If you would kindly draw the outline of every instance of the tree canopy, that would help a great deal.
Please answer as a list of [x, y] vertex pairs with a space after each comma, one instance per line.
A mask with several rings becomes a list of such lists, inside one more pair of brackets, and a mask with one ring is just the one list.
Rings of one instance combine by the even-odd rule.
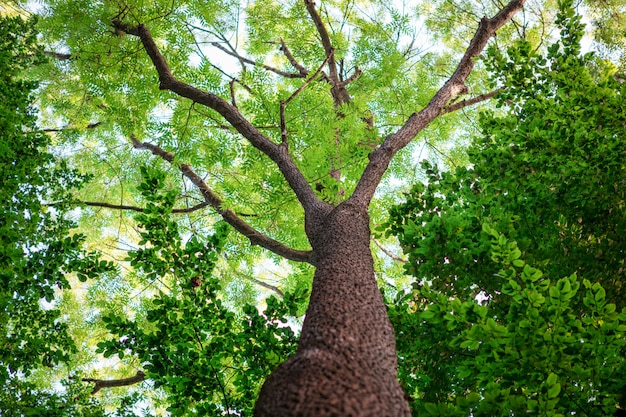
[[2, 202], [0, 262], [1, 300], [0, 408], [9, 415], [137, 416], [141, 415], [376, 416], [611, 415], [626, 407], [624, 260], [626, 153], [619, 4], [586, 3], [577, 10], [590, 19], [596, 53], [582, 53], [586, 30], [571, 2], [511, 2], [505, 5], [444, 0], [432, 3], [367, 1], [209, 2], [97, 2], [66, 0], [14, 5], [32, 18], [2, 17], [0, 58]]
[[[408, 258], [406, 271], [416, 277], [413, 290], [397, 300], [397, 308], [417, 312], [410, 316], [398, 311], [400, 352], [410, 358], [415, 390], [426, 393], [425, 413], [435, 415], [523, 415], [528, 409], [543, 415], [610, 415], [619, 401], [623, 406], [625, 305], [623, 296], [624, 252], [625, 154], [623, 84], [614, 77], [614, 67], [590, 55], [580, 55], [580, 41], [583, 33], [580, 18], [570, 9], [562, 9], [557, 22], [562, 25], [561, 40], [549, 47], [544, 58], [523, 39], [505, 53], [492, 50], [488, 64], [496, 82], [507, 87], [496, 99], [503, 111], [490, 111], [481, 115], [481, 133], [468, 149], [469, 165], [445, 173], [424, 161], [427, 183], [414, 185], [405, 202], [391, 209], [389, 232], [397, 234]], [[599, 395], [597, 387], [605, 387]]]

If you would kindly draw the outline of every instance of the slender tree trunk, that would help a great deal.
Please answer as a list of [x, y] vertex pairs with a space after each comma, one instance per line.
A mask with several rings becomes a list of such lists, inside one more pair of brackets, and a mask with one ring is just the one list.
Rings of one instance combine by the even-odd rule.
[[329, 206], [319, 210], [315, 219], [308, 219], [307, 229], [313, 250], [313, 263], [316, 267], [309, 309], [307, 311], [296, 355], [277, 368], [265, 382], [255, 408], [255, 417], [305, 417], [354, 416], [401, 417], [410, 415], [408, 403], [397, 379], [397, 364], [394, 333], [375, 279], [370, 248], [369, 218], [366, 205], [356, 204], [350, 200], [333, 209]]

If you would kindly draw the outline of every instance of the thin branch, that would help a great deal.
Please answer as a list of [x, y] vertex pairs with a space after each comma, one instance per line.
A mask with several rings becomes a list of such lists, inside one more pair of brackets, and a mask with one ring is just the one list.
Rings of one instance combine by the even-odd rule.
[[324, 62], [320, 65], [314, 74], [310, 77], [293, 93], [287, 99], [280, 102], [280, 120], [281, 132], [282, 144], [286, 146], [287, 144], [287, 133], [285, 117], [285, 111], [286, 105], [290, 102], [301, 92], [315, 79], [316, 79], [321, 72], [323, 68], [327, 63], [330, 58], [327, 57]]
[[450, 104], [442, 109], [442, 114], [445, 114], [460, 110], [466, 107], [488, 100], [492, 98], [496, 95], [500, 93], [503, 89], [497, 89], [492, 91], [469, 99], [465, 99], [456, 103]]
[[[203, 196], [207, 204], [214, 208], [222, 217], [223, 219], [244, 236], [249, 239], [252, 245], [258, 245], [287, 259], [300, 262], [310, 262], [311, 255], [310, 251], [295, 250], [259, 232], [253, 228], [230, 209], [223, 208], [223, 202], [208, 186], [201, 177], [194, 172], [190, 165], [184, 164], [178, 165], [178, 167], [182, 174], [192, 182], [196, 186]], [[141, 142], [133, 136], [131, 136], [133, 146], [137, 149], [149, 150], [153, 154], [175, 166], [175, 158], [173, 154], [164, 150], [158, 146], [150, 143]]]
[[250, 276], [243, 277], [249, 280], [254, 283], [260, 286], [270, 290], [274, 292], [282, 298], [284, 297], [284, 292], [277, 287], [255, 278]]
[[328, 61], [329, 73], [327, 78], [332, 86], [331, 92], [337, 107], [343, 104], [350, 102], [350, 97], [344, 85], [342, 85], [337, 69], [337, 65], [334, 54], [334, 48], [332, 45], [329, 34], [315, 6], [314, 0], [304, 0], [307, 11], [312, 19], [320, 37]]
[[309, 71], [303, 66], [297, 62], [289, 49], [283, 40], [281, 38], [281, 45], [280, 49], [284, 54], [292, 66], [304, 77], [308, 75]]
[[[125, 210], [139, 212], [145, 212], [145, 208], [140, 207], [136, 206], [122, 205], [117, 205], [103, 202], [83, 201], [78, 202], [87, 206], [96, 207], [100, 207], [112, 209], [117, 210]], [[171, 212], [173, 214], [185, 214], [194, 212], [210, 206], [206, 201], [190, 207], [184, 208], [173, 208]], [[257, 214], [253, 214], [243, 213], [237, 212], [236, 214], [241, 217], [257, 217]], [[54, 206], [58, 204], [52, 203], [47, 206]]]
[[233, 107], [237, 108], [236, 100], [235, 95], [234, 85], [236, 81], [236, 78], [233, 78], [230, 82], [229, 84], [231, 97], [231, 103], [233, 106]]
[[355, 70], [353, 74], [345, 80], [339, 83], [342, 88], [348, 85], [355, 80], [360, 76], [362, 72], [360, 68], [359, 67], [355, 67]]
[[214, 110], [227, 120], [233, 127], [255, 147], [265, 154], [275, 163], [294, 192], [300, 203], [306, 212], [321, 210], [325, 206], [317, 196], [306, 179], [291, 158], [286, 147], [276, 144], [263, 134], [239, 112], [237, 108], [220, 97], [214, 94], [206, 92], [178, 80], [172, 73], [167, 62], [158, 48], [147, 27], [143, 25], [131, 26], [118, 21], [113, 21], [113, 26], [140, 39], [159, 76], [160, 89], [169, 90], [178, 95], [190, 99]]
[[486, 46], [489, 39], [495, 35], [496, 31], [511, 19], [515, 13], [523, 7], [525, 0], [511, 0], [500, 12], [490, 19], [486, 17], [482, 19], [476, 32], [458, 65], [456, 70], [422, 110], [411, 115], [403, 126], [395, 133], [387, 137], [378, 149], [369, 154], [369, 162], [350, 199], [361, 204], [368, 205], [372, 198], [377, 187], [391, 160], [396, 153], [407, 145], [442, 112], [451, 99], [466, 92], [465, 81], [473, 69], [476, 60]]
[[376, 238], [372, 237], [372, 240], [385, 255], [396, 261], [404, 263], [407, 263], [408, 261], [394, 254], [384, 247]]
[[[68, 125], [60, 128], [49, 128], [41, 129], [42, 131], [47, 132], [59, 132], [67, 130], [77, 129], [77, 128]], [[101, 125], [101, 122], [96, 122], [88, 124], [85, 128], [86, 129], [93, 129]]]
[[[135, 206], [123, 205], [118, 205], [102, 202], [85, 201], [81, 201], [80, 203], [91, 207], [100, 207], [112, 209], [117, 210], [125, 210], [139, 212], [144, 212], [145, 208]], [[184, 208], [176, 208], [172, 209], [171, 214], [184, 214], [193, 212], [204, 208], [210, 205], [206, 201], [190, 207]]]
[[211, 45], [221, 50], [227, 54], [236, 58], [240, 61], [252, 65], [260, 67], [284, 77], [289, 78], [304, 78], [305, 75], [298, 73], [289, 73], [267, 65], [249, 59], [244, 57], [233, 51], [231, 51], [224, 47], [218, 42], [211, 42]]
[[94, 395], [102, 389], [109, 388], [127, 386], [133, 385], [142, 382], [145, 378], [145, 374], [141, 371], [137, 371], [136, 375], [132, 377], [128, 378], [112, 380], [106, 380], [87, 378], [82, 379], [83, 382], [96, 383], [90, 395]]
[[70, 54], [60, 53], [52, 51], [44, 51], [44, 55], [54, 58], [60, 61], [70, 60], [73, 56]]

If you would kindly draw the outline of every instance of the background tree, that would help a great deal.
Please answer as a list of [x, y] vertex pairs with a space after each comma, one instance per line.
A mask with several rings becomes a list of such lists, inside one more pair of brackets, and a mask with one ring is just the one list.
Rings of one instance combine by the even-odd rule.
[[[392, 209], [390, 228], [399, 238], [408, 257], [407, 270], [416, 277], [415, 288], [397, 307], [417, 312], [413, 315], [398, 314], [399, 355], [405, 359], [407, 384], [426, 395], [416, 408], [434, 415], [510, 415], [534, 410], [542, 415], [609, 415], [623, 399], [624, 379], [624, 249], [625, 154], [623, 85], [614, 78], [614, 67], [590, 55], [580, 55], [580, 43], [583, 31], [579, 18], [567, 4], [562, 4], [557, 22], [562, 26], [561, 40], [549, 47], [545, 59], [524, 40], [504, 54], [493, 50], [489, 66], [495, 74], [494, 80], [507, 88], [497, 97], [503, 111], [485, 113], [481, 120], [483, 133], [468, 150], [471, 167], [444, 173], [425, 163], [429, 183], [416, 185], [404, 203]], [[540, 265], [541, 272], [528, 265]]]
[[[58, 410], [56, 415], [84, 415], [72, 402], [73, 397], [81, 394], [81, 390], [66, 380], [67, 391], [50, 391], [50, 384], [39, 385], [26, 378], [44, 369], [49, 369], [66, 362], [77, 349], [55, 301], [55, 291], [69, 288], [69, 276], [77, 272], [81, 281], [112, 269], [110, 264], [98, 261], [95, 255], [85, 253], [81, 247], [83, 237], [78, 234], [70, 235], [71, 222], [66, 215], [71, 206], [69, 201], [71, 189], [78, 187], [86, 180], [85, 176], [67, 167], [63, 162], [47, 151], [51, 139], [36, 127], [37, 115], [32, 105], [37, 84], [23, 76], [30, 66], [41, 62], [42, 54], [36, 42], [36, 34], [33, 21], [1, 17], [0, 25], [0, 172], [0, 279], [3, 284], [0, 294], [0, 407], [7, 416], [53, 414], [47, 410]], [[102, 412], [96, 408], [87, 415], [98, 415]], [[62, 202], [49, 209], [48, 204]]]

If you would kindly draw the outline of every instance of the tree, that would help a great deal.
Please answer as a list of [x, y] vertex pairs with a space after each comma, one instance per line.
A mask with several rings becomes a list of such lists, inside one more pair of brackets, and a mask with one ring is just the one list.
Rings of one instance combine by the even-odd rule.
[[[0, 23], [0, 172], [0, 274], [3, 285], [0, 294], [0, 386], [0, 403], [4, 414], [9, 416], [36, 415], [50, 409], [64, 409], [63, 415], [80, 415], [72, 403], [73, 395], [80, 393], [66, 383], [69, 393], [52, 393], [24, 378], [42, 368], [51, 368], [66, 361], [77, 349], [55, 303], [55, 291], [69, 287], [68, 274], [79, 273], [83, 280], [110, 270], [111, 265], [105, 262], [100, 263], [95, 254], [88, 254], [82, 248], [82, 237], [78, 234], [70, 235], [72, 223], [65, 217], [71, 206], [68, 201], [71, 189], [78, 187], [86, 180], [85, 176], [69, 168], [47, 151], [51, 139], [36, 128], [36, 113], [32, 106], [37, 85], [22, 74], [32, 65], [42, 61], [42, 56], [36, 42], [36, 32], [33, 21], [25, 21], [18, 17], [10, 18], [1, 17]], [[52, 210], [45, 204], [64, 200]], [[99, 415], [95, 409], [91, 415]]]
[[623, 85], [614, 77], [615, 67], [579, 51], [583, 30], [580, 19], [567, 4], [562, 4], [557, 21], [561, 28], [561, 40], [548, 47], [545, 58], [524, 39], [505, 54], [494, 50], [489, 61], [496, 80], [507, 87], [497, 98], [503, 111], [485, 113], [481, 120], [482, 132], [468, 150], [471, 167], [443, 173], [427, 163], [428, 183], [415, 185], [405, 202], [391, 210], [390, 231], [397, 234], [408, 257], [407, 269], [415, 278], [415, 291], [398, 297], [392, 316], [397, 323], [399, 355], [405, 358], [405, 380], [411, 389], [426, 395], [416, 407], [422, 415], [526, 415], [529, 409], [544, 415], [608, 415], [624, 407], [624, 339], [626, 312], [623, 295], [624, 231], [624, 154], [625, 150]]
[[[278, 257], [310, 264], [315, 268], [310, 299], [295, 355], [276, 368], [263, 384], [255, 409], [255, 416], [306, 415], [409, 415], [408, 403], [398, 380], [394, 334], [376, 280], [370, 246], [370, 203], [393, 157], [444, 112], [454, 99], [468, 92], [469, 75], [488, 41], [523, 6], [524, 0], [514, 0], [489, 18], [483, 17], [449, 78], [443, 82], [422, 83], [424, 93], [435, 90], [431, 98], [413, 94], [419, 75], [408, 70], [422, 66], [411, 58], [416, 51], [409, 37], [404, 51], [392, 36], [404, 39], [410, 19], [406, 15], [390, 9], [389, 24], [359, 12], [351, 1], [317, 5], [308, 0], [281, 4], [253, 3], [246, 8], [247, 53], [237, 48], [239, 4], [230, 2], [171, 4], [167, 2], [135, 3], [49, 2], [50, 16], [41, 23], [48, 45], [58, 45], [71, 59], [58, 62], [56, 77], [42, 95], [42, 104], [72, 127], [100, 125], [83, 133], [109, 149], [120, 148], [120, 134], [136, 149], [147, 151], [182, 174], [181, 186], [193, 186], [203, 201], [244, 237]], [[272, 212], [280, 229], [265, 220], [249, 221], [243, 214], [256, 200], [282, 202], [286, 196], [296, 201]], [[242, 70], [235, 76], [224, 77], [215, 61], [206, 57], [200, 44], [206, 40], [236, 59]], [[243, 186], [235, 187], [239, 177], [229, 178], [230, 165], [249, 175]], [[171, 111], [171, 123], [158, 123], [153, 116], [158, 109]], [[406, 110], [389, 110], [398, 99], [389, 97], [387, 87], [396, 92]], [[382, 16], [387, 4], [372, 2], [371, 11]], [[214, 171], [223, 173], [220, 182], [205, 179]], [[69, 141], [76, 140], [71, 128], [60, 136]], [[296, 225], [301, 233], [288, 236]], [[477, 99], [453, 107], [459, 109]], [[139, 173], [127, 174], [137, 181]], [[115, 153], [102, 157], [108, 161]]]

